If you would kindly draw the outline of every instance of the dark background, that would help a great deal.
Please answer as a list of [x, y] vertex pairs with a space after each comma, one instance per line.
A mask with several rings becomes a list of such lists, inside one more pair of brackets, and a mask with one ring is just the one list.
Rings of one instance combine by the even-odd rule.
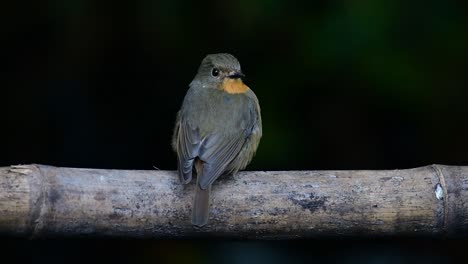
[[[262, 109], [264, 135], [256, 157], [248, 170], [377, 169], [409, 168], [436, 163], [450, 165], [468, 165], [468, 73], [468, 7], [465, 1], [373, 1], [367, 0], [331, 1], [208, 1], [200, 2], [139, 0], [123, 3], [115, 1], [65, 0], [61, 1], [1, 1], [0, 6], [0, 129], [2, 136], [0, 165], [39, 163], [58, 166], [127, 169], [176, 169], [175, 157], [169, 145], [176, 113], [203, 57], [208, 53], [230, 52], [240, 60], [248, 84], [258, 96]], [[323, 260], [336, 260], [351, 263], [413, 263], [418, 260], [433, 263], [454, 261], [467, 245], [466, 240], [452, 240], [397, 238], [350, 240], [314, 240], [290, 242], [166, 241], [90, 240], [62, 240], [31, 241], [2, 237], [0, 251], [20, 260], [59, 263], [63, 261], [101, 259], [167, 261], [173, 258], [181, 262], [216, 262], [224, 255], [237, 264], [249, 258], [257, 262], [273, 263], [285, 260], [318, 260], [312, 256], [321, 255]]]

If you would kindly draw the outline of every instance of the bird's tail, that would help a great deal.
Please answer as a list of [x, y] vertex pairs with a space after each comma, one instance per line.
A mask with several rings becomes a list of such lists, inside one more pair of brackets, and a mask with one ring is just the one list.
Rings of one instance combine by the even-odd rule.
[[209, 206], [210, 200], [211, 184], [207, 189], [202, 189], [199, 184], [199, 179], [201, 178], [203, 171], [203, 162], [200, 160], [196, 160], [195, 166], [197, 173], [197, 181], [195, 189], [195, 195], [192, 208], [192, 225], [203, 226], [207, 224], [209, 216]]

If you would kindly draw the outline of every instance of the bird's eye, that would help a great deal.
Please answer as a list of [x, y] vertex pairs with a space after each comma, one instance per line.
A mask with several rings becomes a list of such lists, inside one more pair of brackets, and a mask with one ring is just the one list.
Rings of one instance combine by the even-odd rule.
[[213, 77], [217, 77], [219, 74], [219, 69], [215, 68], [213, 68], [212, 71], [212, 75]]

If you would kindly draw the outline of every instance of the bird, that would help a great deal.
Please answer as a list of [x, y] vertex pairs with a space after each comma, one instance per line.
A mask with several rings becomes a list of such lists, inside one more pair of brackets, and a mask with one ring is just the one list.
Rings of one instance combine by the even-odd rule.
[[194, 78], [190, 84], [177, 117], [172, 140], [172, 146], [177, 155], [179, 180], [183, 184], [187, 184], [191, 181], [194, 174], [197, 176], [196, 181], [195, 193], [192, 206], [192, 214], [191, 221], [192, 225], [201, 227], [208, 224], [211, 186], [216, 179], [223, 175], [231, 175], [245, 168], [250, 162], [255, 154], [262, 136], [262, 123], [259, 102], [254, 92], [243, 82], [244, 75], [241, 70], [240, 63], [233, 55], [226, 53], [208, 54], [202, 61]]

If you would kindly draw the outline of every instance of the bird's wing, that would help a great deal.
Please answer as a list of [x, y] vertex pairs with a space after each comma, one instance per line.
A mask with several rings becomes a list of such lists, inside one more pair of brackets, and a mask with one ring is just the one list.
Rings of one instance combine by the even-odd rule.
[[174, 133], [174, 146], [173, 146], [176, 150], [178, 157], [178, 169], [180, 181], [183, 183], [188, 183], [192, 178], [192, 169], [194, 160], [198, 155], [201, 143], [202, 143], [199, 132], [199, 129], [192, 126], [185, 120], [177, 120], [176, 127]]
[[229, 165], [226, 169], [227, 173], [235, 173], [240, 170], [244, 169], [250, 162], [255, 154], [257, 148], [259, 143], [262, 136], [262, 124], [259, 103], [258, 105], [258, 101], [253, 93], [251, 93], [252, 103], [250, 110], [250, 122], [247, 126], [245, 130], [246, 136], [246, 140], [243, 147], [237, 157]]
[[217, 134], [213, 134], [204, 139], [201, 148], [199, 152], [199, 156], [204, 163], [203, 172], [198, 181], [199, 184], [202, 189], [206, 189], [222, 174], [233, 159], [235, 159], [241, 150], [246, 140], [245, 133], [236, 133], [238, 134], [229, 136]]
[[231, 173], [235, 172], [246, 167], [252, 158], [258, 145], [262, 132], [260, 110], [258, 101], [253, 92], [251, 92], [249, 104], [249, 109], [242, 118], [245, 122], [240, 125], [238, 132], [230, 136], [215, 134], [203, 140], [204, 141], [199, 152], [199, 156], [205, 163], [203, 169], [203, 174], [199, 182], [201, 188], [205, 189], [215, 181], [223, 172]]

